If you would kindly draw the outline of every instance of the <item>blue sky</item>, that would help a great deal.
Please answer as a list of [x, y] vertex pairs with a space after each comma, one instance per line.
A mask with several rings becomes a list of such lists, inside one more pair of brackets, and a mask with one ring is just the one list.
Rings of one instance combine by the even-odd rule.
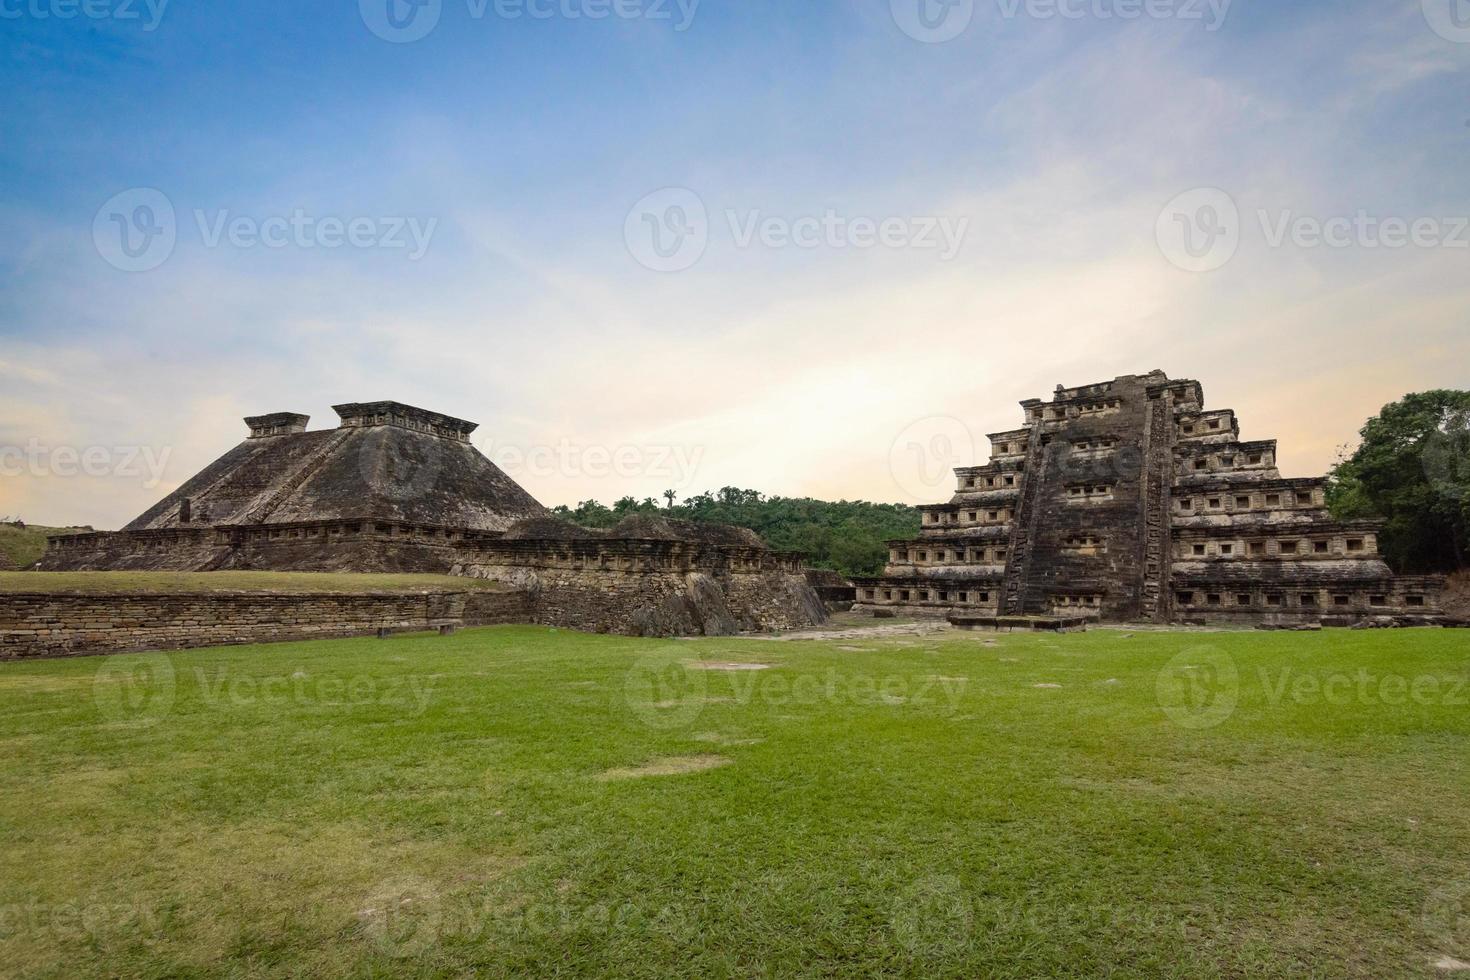
[[[148, 447], [166, 466], [157, 480], [99, 467], [75, 477], [45, 463], [0, 474], [0, 510], [39, 522], [118, 526], [240, 438], [242, 414], [294, 409], [330, 426], [334, 402], [395, 397], [481, 422], [477, 440], [545, 503], [731, 484], [790, 494], [917, 501], [948, 494], [895, 470], [895, 445], [929, 433], [955, 436], [957, 465], [984, 460], [984, 433], [1015, 426], [1020, 398], [1152, 367], [1200, 379], [1212, 404], [1235, 406], [1249, 438], [1281, 437], [1283, 465], [1291, 475], [1319, 474], [1365, 417], [1406, 390], [1467, 385], [1470, 233], [1456, 234], [1456, 218], [1470, 215], [1470, 0], [1155, 2], [1159, 16], [1123, 16], [1143, 0], [620, 1], [626, 15], [589, 19], [612, 0], [554, 0], [546, 17], [498, 15], [495, 1], [441, 0], [434, 28], [418, 41], [385, 41], [371, 29], [394, 3], [399, 23], [425, 24], [403, 0], [253, 5], [91, 0], [93, 12], [63, 19], [81, 0], [0, 0], [0, 446], [23, 447], [29, 461], [55, 449]], [[706, 216], [695, 260], [675, 271], [649, 269], [639, 202], [675, 187], [693, 195]], [[1238, 243], [1192, 271], [1168, 239], [1172, 203], [1195, 191], [1221, 192], [1234, 209]], [[134, 217], [140, 188], [159, 192], [172, 210], [173, 245], [155, 267], [128, 272], [103, 238]], [[1393, 249], [1354, 229], [1342, 246], [1316, 244], [1309, 232], [1273, 243], [1270, 229], [1363, 214], [1422, 223], [1425, 243]], [[911, 36], [912, 8], [928, 3], [932, 24], [971, 19], [941, 44]], [[295, 214], [312, 223], [306, 236], [267, 248], [257, 239]], [[325, 246], [320, 221], [360, 222], [363, 244]], [[836, 239], [791, 245], [791, 232], [829, 217], [841, 223]], [[862, 223], [896, 222], [894, 244], [862, 245]], [[951, 250], [925, 247], [926, 227], [962, 229]], [[390, 246], [410, 223], [427, 235], [418, 251]], [[609, 473], [590, 448], [636, 460]], [[1192, 219], [1219, 197], [1182, 198]], [[772, 235], [743, 240], [741, 230], [772, 221]]]

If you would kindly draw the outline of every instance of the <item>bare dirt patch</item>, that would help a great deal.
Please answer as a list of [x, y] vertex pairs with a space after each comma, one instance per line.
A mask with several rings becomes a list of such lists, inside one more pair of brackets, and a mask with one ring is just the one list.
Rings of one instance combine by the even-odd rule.
[[715, 661], [695, 661], [689, 665], [695, 669], [732, 672], [747, 671], [757, 671], [769, 669], [774, 665], [759, 663], [722, 662]]
[[653, 760], [640, 767], [610, 769], [600, 774], [597, 779], [604, 781], [678, 775], [706, 771], [732, 764], [734, 760], [721, 756], [708, 754], [706, 755], [661, 757]]
[[760, 744], [765, 739], [752, 737], [741, 737], [715, 732], [702, 732], [692, 736], [693, 740], [727, 746], [746, 746]]
[[949, 623], [942, 620], [925, 620], [907, 623], [872, 625], [861, 625], [848, 628], [832, 629], [796, 630], [774, 636], [752, 637], [788, 642], [802, 641], [867, 640], [878, 640], [899, 637], [927, 636], [951, 631]]

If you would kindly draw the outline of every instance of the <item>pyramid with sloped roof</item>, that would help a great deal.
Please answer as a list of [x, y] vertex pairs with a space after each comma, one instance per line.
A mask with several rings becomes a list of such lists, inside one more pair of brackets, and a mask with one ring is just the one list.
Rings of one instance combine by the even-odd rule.
[[307, 415], [280, 413], [248, 418], [249, 436], [124, 528], [129, 531], [208, 526], [270, 525], [346, 519], [381, 520], [497, 532], [523, 520], [545, 516], [545, 508], [469, 441], [477, 424], [391, 401], [337, 405], [340, 427], [307, 432]]

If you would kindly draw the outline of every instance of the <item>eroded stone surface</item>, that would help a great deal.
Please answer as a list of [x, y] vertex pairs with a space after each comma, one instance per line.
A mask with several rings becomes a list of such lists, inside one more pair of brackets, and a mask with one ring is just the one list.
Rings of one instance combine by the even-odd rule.
[[991, 459], [986, 465], [956, 469], [958, 491], [949, 502], [924, 506], [920, 538], [892, 543], [884, 577], [857, 581], [857, 609], [875, 614], [1027, 616], [1093, 614], [1111, 621], [1286, 626], [1345, 625], [1369, 617], [1388, 617], [1401, 626], [1436, 621], [1443, 579], [1431, 576], [1394, 576], [1376, 552], [1377, 521], [1334, 522], [1325, 507], [1325, 478], [1285, 479], [1277, 468], [1275, 440], [1243, 441], [1232, 409], [1205, 409], [1202, 385], [1156, 371], [1073, 388], [1058, 386], [1052, 401], [1024, 400], [1025, 427], [991, 434]]

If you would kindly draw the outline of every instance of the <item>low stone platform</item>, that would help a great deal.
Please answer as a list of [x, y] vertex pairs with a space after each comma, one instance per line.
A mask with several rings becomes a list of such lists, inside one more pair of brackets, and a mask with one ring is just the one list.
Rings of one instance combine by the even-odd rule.
[[523, 591], [474, 589], [462, 592], [444, 591], [346, 594], [317, 592], [179, 593], [0, 593], [0, 662], [45, 657], [178, 649], [390, 634], [394, 632], [438, 630], [445, 634], [461, 627], [532, 622], [529, 597]]
[[1071, 616], [1012, 616], [953, 614], [947, 618], [955, 629], [971, 631], [1016, 632], [1084, 632], [1089, 624], [1099, 622], [1099, 617], [1095, 615]]

